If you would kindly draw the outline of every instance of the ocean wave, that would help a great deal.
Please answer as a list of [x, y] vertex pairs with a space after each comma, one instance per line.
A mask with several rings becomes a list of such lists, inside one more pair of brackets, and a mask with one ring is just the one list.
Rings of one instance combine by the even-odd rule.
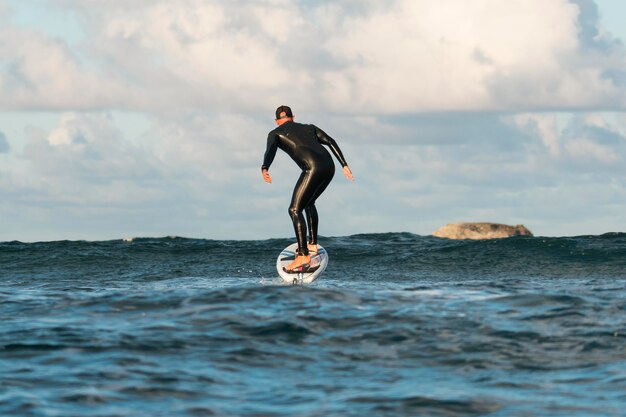
[[71, 241], [35, 243], [7, 242], [0, 244], [0, 365], [2, 369], [0, 415], [112, 416], [117, 415], [261, 415], [276, 416], [445, 415], [568, 416], [619, 415], [623, 406], [626, 375], [623, 348], [626, 338], [626, 237], [623, 233], [565, 238], [522, 237], [487, 241], [454, 241], [405, 233], [390, 233], [321, 238], [330, 255], [330, 266], [313, 285], [286, 285], [276, 276], [275, 259], [290, 240], [226, 241], [178, 238], [143, 238], [97, 242]]

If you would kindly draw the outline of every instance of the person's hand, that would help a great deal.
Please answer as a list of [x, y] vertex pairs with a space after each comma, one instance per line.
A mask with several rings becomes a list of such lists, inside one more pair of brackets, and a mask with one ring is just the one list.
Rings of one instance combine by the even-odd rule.
[[349, 167], [347, 165], [343, 167], [343, 172], [346, 178], [351, 181], [354, 181], [354, 177]]
[[262, 170], [262, 174], [264, 181], [268, 183], [272, 183], [272, 178], [269, 173], [267, 169], [263, 169], [265, 170]]

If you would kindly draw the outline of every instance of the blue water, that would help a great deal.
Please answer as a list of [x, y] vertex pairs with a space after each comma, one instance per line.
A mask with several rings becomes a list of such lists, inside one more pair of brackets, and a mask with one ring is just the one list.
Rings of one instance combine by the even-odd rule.
[[454, 241], [408, 234], [375, 234], [320, 239], [330, 254], [330, 265], [320, 280], [308, 286], [283, 285], [275, 273], [275, 257], [290, 240], [220, 241], [171, 238], [97, 242], [0, 243], [0, 415], [5, 416], [581, 416], [626, 416], [626, 233], [560, 238], [523, 237], [485, 241]]

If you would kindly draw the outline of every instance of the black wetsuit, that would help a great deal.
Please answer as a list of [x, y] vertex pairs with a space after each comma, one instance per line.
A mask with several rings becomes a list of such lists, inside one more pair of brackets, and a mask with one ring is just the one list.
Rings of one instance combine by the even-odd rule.
[[[289, 214], [292, 219], [298, 243], [298, 253], [302, 255], [308, 255], [308, 251], [306, 239], [306, 226], [308, 222], [308, 230], [311, 244], [317, 244], [318, 216], [315, 206], [315, 201], [326, 188], [334, 176], [335, 168], [331, 155], [322, 145], [327, 145], [343, 167], [348, 166], [336, 141], [314, 125], [308, 125], [287, 121], [268, 134], [267, 145], [262, 169], [268, 169], [273, 161], [278, 147], [286, 152], [298, 165], [303, 170], [295, 186], [289, 210]], [[307, 220], [306, 224], [302, 211], [306, 212]]]

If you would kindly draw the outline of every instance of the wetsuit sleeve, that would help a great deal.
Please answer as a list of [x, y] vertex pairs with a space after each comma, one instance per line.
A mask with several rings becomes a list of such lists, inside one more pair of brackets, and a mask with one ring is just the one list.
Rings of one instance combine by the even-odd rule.
[[268, 169], [272, 163], [275, 157], [277, 151], [278, 143], [278, 139], [276, 133], [273, 131], [268, 134], [266, 151], [264, 157], [263, 163], [261, 169], [261, 170]]
[[329, 147], [334, 155], [340, 163], [343, 168], [348, 165], [336, 141], [319, 128], [315, 126], [313, 126], [315, 130], [318, 139], [320, 143]]

